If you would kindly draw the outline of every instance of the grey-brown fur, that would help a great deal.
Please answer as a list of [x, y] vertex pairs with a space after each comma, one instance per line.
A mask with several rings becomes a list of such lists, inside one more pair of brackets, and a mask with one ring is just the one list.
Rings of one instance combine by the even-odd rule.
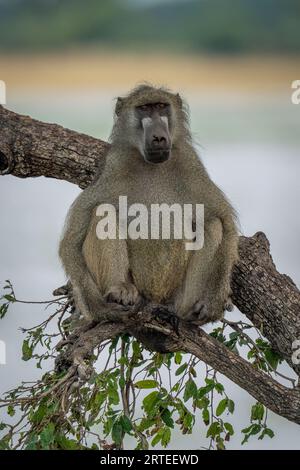
[[[72, 284], [76, 306], [83, 315], [90, 318], [98, 318], [100, 313], [108, 309], [107, 299], [124, 305], [138, 303], [142, 297], [158, 303], [171, 305], [178, 316], [199, 324], [220, 319], [225, 308], [231, 309], [230, 292], [230, 277], [233, 265], [237, 259], [237, 248], [238, 238], [233, 209], [219, 188], [212, 182], [191, 143], [187, 113], [180, 97], [163, 89], [142, 85], [131, 92], [128, 96], [117, 101], [115, 121], [111, 136], [111, 144], [104, 171], [93, 184], [82, 192], [71, 207], [60, 247], [60, 255], [67, 275]], [[192, 203], [205, 204], [205, 241], [202, 250], [186, 251], [184, 240], [99, 240], [96, 235], [96, 224], [99, 220], [94, 213], [100, 203], [118, 204], [119, 195], [128, 196], [128, 204], [139, 202], [149, 207], [154, 203]], [[147, 163], [142, 156], [142, 131], [136, 118], [135, 107], [148, 103], [155, 103], [161, 101], [170, 103], [169, 131], [172, 144], [171, 155], [168, 160], [158, 164]]]

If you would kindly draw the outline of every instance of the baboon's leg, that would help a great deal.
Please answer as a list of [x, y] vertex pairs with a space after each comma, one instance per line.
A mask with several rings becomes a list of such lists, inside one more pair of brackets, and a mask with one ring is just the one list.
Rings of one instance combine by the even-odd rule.
[[226, 220], [224, 220], [222, 225], [223, 231], [223, 236], [221, 244], [217, 248], [211, 267], [211, 271], [207, 279], [206, 288], [206, 296], [208, 308], [208, 317], [209, 321], [219, 319], [223, 317], [224, 310], [233, 311], [233, 306], [231, 298], [231, 278], [233, 266], [238, 261], [238, 235], [234, 224], [231, 218]]
[[137, 303], [139, 299], [139, 294], [130, 277], [128, 256], [126, 240], [112, 239], [101, 240], [97, 237], [96, 228], [99, 219], [93, 214], [90, 226], [85, 240], [83, 246], [83, 253], [89, 272], [102, 295], [105, 300], [119, 303], [123, 305], [131, 305]]
[[201, 324], [221, 318], [230, 298], [230, 274], [235, 257], [231, 251], [236, 252], [236, 247], [232, 248], [232, 241], [226, 239], [224, 227], [220, 219], [215, 219], [209, 223], [205, 229], [204, 244], [203, 248], [192, 253], [183, 284], [176, 294], [175, 299], [175, 309], [178, 315], [186, 319]]

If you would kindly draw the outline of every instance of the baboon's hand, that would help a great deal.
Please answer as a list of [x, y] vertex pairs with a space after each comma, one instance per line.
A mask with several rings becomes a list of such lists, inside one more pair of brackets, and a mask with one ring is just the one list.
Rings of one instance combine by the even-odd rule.
[[134, 284], [127, 282], [129, 283], [120, 283], [111, 287], [105, 295], [106, 302], [112, 302], [120, 304], [125, 306], [132, 305], [138, 305], [141, 301], [141, 297], [137, 289]]

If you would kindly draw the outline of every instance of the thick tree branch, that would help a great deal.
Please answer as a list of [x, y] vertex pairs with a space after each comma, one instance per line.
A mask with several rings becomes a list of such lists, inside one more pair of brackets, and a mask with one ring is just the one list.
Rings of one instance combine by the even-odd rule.
[[65, 180], [78, 185], [82, 188], [86, 187], [91, 181], [97, 168], [101, 171], [104, 165], [106, 152], [109, 147], [108, 143], [83, 134], [72, 131], [55, 124], [48, 124], [12, 112], [0, 106], [0, 175], [10, 174], [21, 178], [43, 176]]
[[[17, 114], [0, 107], [0, 174], [9, 174], [23, 178], [27, 177], [44, 176], [65, 180], [77, 184], [82, 188], [86, 187], [92, 180], [96, 170], [101, 172], [104, 166], [106, 154], [109, 144], [91, 137], [68, 130], [54, 124], [46, 124]], [[296, 286], [288, 276], [278, 273], [269, 252], [269, 243], [264, 234], [258, 233], [251, 238], [240, 237], [240, 260], [234, 270], [232, 279], [233, 299], [235, 304], [271, 342], [273, 348], [282, 355], [299, 375], [300, 369], [291, 362], [293, 340], [300, 339], [300, 293]], [[169, 350], [180, 349], [192, 353], [218, 370], [243, 388], [273, 411], [300, 424], [299, 410], [300, 406], [299, 388], [291, 390], [279, 384], [265, 374], [257, 370], [248, 363], [202, 331], [192, 331], [190, 327], [181, 322], [178, 338], [171, 328], [165, 331], [169, 337]], [[73, 362], [75, 356], [84, 358], [103, 340], [125, 331], [135, 334], [136, 317], [133, 323], [128, 317], [128, 322], [112, 323], [90, 326], [85, 330], [80, 330], [77, 338], [73, 337], [74, 341], [63, 354], [61, 360]], [[140, 319], [147, 328], [162, 328], [157, 321], [144, 312]]]
[[274, 350], [278, 352], [299, 375], [300, 367], [292, 363], [292, 344], [296, 339], [300, 339], [300, 292], [292, 280], [286, 275], [278, 272], [269, 251], [270, 245], [264, 233], [258, 232], [252, 237], [240, 237], [239, 249], [240, 259], [234, 270], [232, 278], [233, 299], [234, 303], [252, 322], [270, 342]]

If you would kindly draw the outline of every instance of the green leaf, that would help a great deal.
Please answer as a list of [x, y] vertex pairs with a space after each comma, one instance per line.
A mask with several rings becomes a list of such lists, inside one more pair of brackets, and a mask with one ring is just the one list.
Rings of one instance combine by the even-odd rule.
[[116, 445], [120, 445], [122, 441], [123, 437], [123, 428], [121, 424], [118, 421], [113, 424], [112, 429], [111, 436], [112, 434], [112, 439]]
[[210, 383], [204, 387], [199, 388], [198, 393], [198, 398], [200, 399], [206, 395], [208, 393], [213, 390], [215, 385], [214, 383]]
[[133, 341], [132, 346], [133, 352], [135, 356], [139, 357], [141, 354], [141, 347], [139, 342], [137, 341]]
[[115, 405], [119, 404], [120, 398], [119, 400], [119, 395], [118, 391], [114, 388], [110, 388], [108, 391], [109, 403]]
[[32, 357], [33, 350], [32, 346], [29, 345], [29, 340], [25, 340], [23, 341], [22, 350], [22, 360], [27, 361], [31, 359]]
[[15, 410], [13, 406], [11, 405], [10, 404], [7, 408], [7, 412], [9, 416], [13, 417], [15, 414]]
[[256, 404], [252, 406], [251, 411], [251, 420], [257, 420], [261, 421], [263, 419], [264, 415], [264, 406], [260, 403], [257, 402]]
[[204, 421], [205, 425], [208, 425], [210, 421], [210, 419], [209, 411], [206, 407], [202, 412], [203, 423]]
[[251, 433], [250, 432], [251, 430], [253, 425], [252, 424], [248, 427], [243, 429], [242, 430], [241, 432], [245, 434]]
[[114, 350], [115, 349], [120, 338], [120, 336], [116, 336], [115, 338], [111, 340], [111, 343], [109, 349], [110, 352]]
[[184, 402], [186, 402], [191, 398], [196, 398], [197, 396], [197, 388], [196, 383], [192, 380], [194, 379], [189, 379], [186, 384], [183, 398]]
[[180, 375], [184, 372], [188, 365], [189, 364], [185, 363], [183, 364], [176, 370], [175, 375], [175, 376], [179, 376]]
[[0, 450], [8, 450], [9, 448], [9, 444], [10, 438], [9, 440], [9, 435], [7, 435], [3, 437], [0, 441]]
[[231, 436], [234, 435], [234, 431], [233, 427], [230, 423], [226, 422], [225, 421], [224, 426], [225, 428]]
[[224, 392], [224, 386], [222, 384], [218, 383], [216, 383], [215, 386], [216, 391], [221, 394]]
[[251, 435], [255, 435], [259, 433], [261, 431], [262, 427], [260, 424], [253, 424], [246, 428], [241, 431], [245, 434], [244, 440], [243, 438], [242, 444], [246, 443]]
[[266, 428], [264, 431], [266, 435], [267, 435], [271, 438], [275, 437], [274, 436], [274, 434], [273, 430], [269, 429], [271, 428]]
[[143, 399], [143, 407], [147, 414], [154, 410], [153, 409], [155, 405], [159, 400], [160, 399], [160, 395], [158, 391], [153, 391]]
[[183, 425], [185, 429], [189, 432], [191, 432], [194, 424], [194, 415], [189, 412], [186, 412], [183, 419]]
[[107, 396], [106, 392], [102, 391], [99, 391], [95, 396], [93, 402], [93, 407], [97, 409], [100, 409], [102, 405], [105, 401], [107, 397]]
[[124, 431], [129, 434], [132, 429], [133, 429], [132, 424], [130, 420], [127, 416], [124, 415], [120, 417], [119, 422], [121, 425]]
[[48, 449], [51, 443], [53, 443], [54, 439], [54, 434], [55, 428], [54, 424], [50, 422], [42, 431], [40, 435], [40, 440], [42, 447], [43, 448]]
[[213, 385], [214, 388], [215, 384], [215, 380], [207, 377], [205, 379], [206, 384], [209, 385]]
[[271, 348], [269, 348], [264, 351], [265, 357], [270, 366], [275, 370], [276, 370], [279, 363], [279, 357]]
[[205, 396], [200, 399], [198, 397], [195, 401], [195, 406], [200, 409], [202, 409], [207, 408], [210, 402], [209, 398], [206, 396]]
[[162, 433], [159, 431], [154, 437], [151, 442], [151, 444], [153, 447], [160, 442], [160, 441], [162, 437]]
[[206, 437], [210, 437], [214, 438], [218, 435], [219, 435], [221, 430], [219, 422], [216, 421], [211, 424], [207, 432]]
[[149, 380], [142, 380], [135, 383], [134, 386], [139, 389], [148, 389], [155, 388], [159, 385], [158, 384], [156, 380], [152, 380], [148, 379]]
[[104, 435], [107, 436], [110, 434], [113, 424], [113, 420], [111, 417], [107, 419], [104, 423], [103, 427]]
[[228, 411], [232, 414], [234, 413], [235, 405], [234, 401], [230, 399], [228, 399], [227, 403], [227, 407]]
[[253, 435], [255, 435], [259, 433], [261, 429], [261, 425], [258, 424], [254, 424], [252, 427], [250, 434]]
[[223, 438], [222, 438], [219, 436], [217, 436], [216, 440], [217, 446], [217, 450], [225, 450], [225, 447]]
[[171, 437], [171, 431], [169, 427], [165, 427], [162, 434], [161, 441], [162, 446], [165, 447], [169, 444]]
[[124, 377], [121, 376], [119, 379], [119, 386], [120, 388], [124, 388], [126, 384], [126, 382], [124, 378]]
[[150, 428], [151, 426], [155, 424], [155, 421], [153, 419], [149, 418], [147, 418], [143, 417], [138, 427], [138, 430], [142, 432]]
[[124, 357], [121, 357], [118, 361], [119, 364], [122, 365], [128, 365], [128, 358]]
[[68, 439], [66, 436], [62, 435], [58, 435], [56, 438], [56, 440], [60, 447], [64, 450], [73, 450], [80, 449], [80, 445], [79, 445], [78, 441], [77, 441], [73, 439]]
[[175, 364], [179, 365], [180, 363], [181, 365], [182, 359], [182, 354], [180, 352], [176, 352], [175, 355]]
[[30, 434], [29, 434], [28, 438], [27, 438], [25, 450], [36, 450], [38, 441], [39, 440], [38, 436], [34, 433]]
[[10, 302], [15, 302], [16, 300], [14, 296], [12, 295], [7, 294], [3, 296], [3, 298]]
[[227, 408], [228, 400], [229, 399], [225, 398], [221, 400], [218, 405], [216, 411], [216, 416], [220, 416], [225, 410]]
[[0, 319], [4, 318], [4, 317], [6, 314], [8, 310], [8, 304], [4, 304], [0, 305]]
[[258, 438], [258, 439], [262, 440], [265, 436], [266, 435], [271, 438], [275, 437], [274, 436], [274, 432], [271, 429], [267, 428], [265, 428], [262, 433]]
[[34, 413], [31, 419], [32, 422], [35, 423], [40, 423], [45, 415], [47, 414], [47, 407], [46, 403], [41, 403], [37, 410]]
[[174, 428], [174, 422], [172, 418], [171, 413], [169, 410], [170, 409], [165, 408], [162, 413], [161, 416], [161, 417], [163, 421], [168, 427], [173, 428]]

